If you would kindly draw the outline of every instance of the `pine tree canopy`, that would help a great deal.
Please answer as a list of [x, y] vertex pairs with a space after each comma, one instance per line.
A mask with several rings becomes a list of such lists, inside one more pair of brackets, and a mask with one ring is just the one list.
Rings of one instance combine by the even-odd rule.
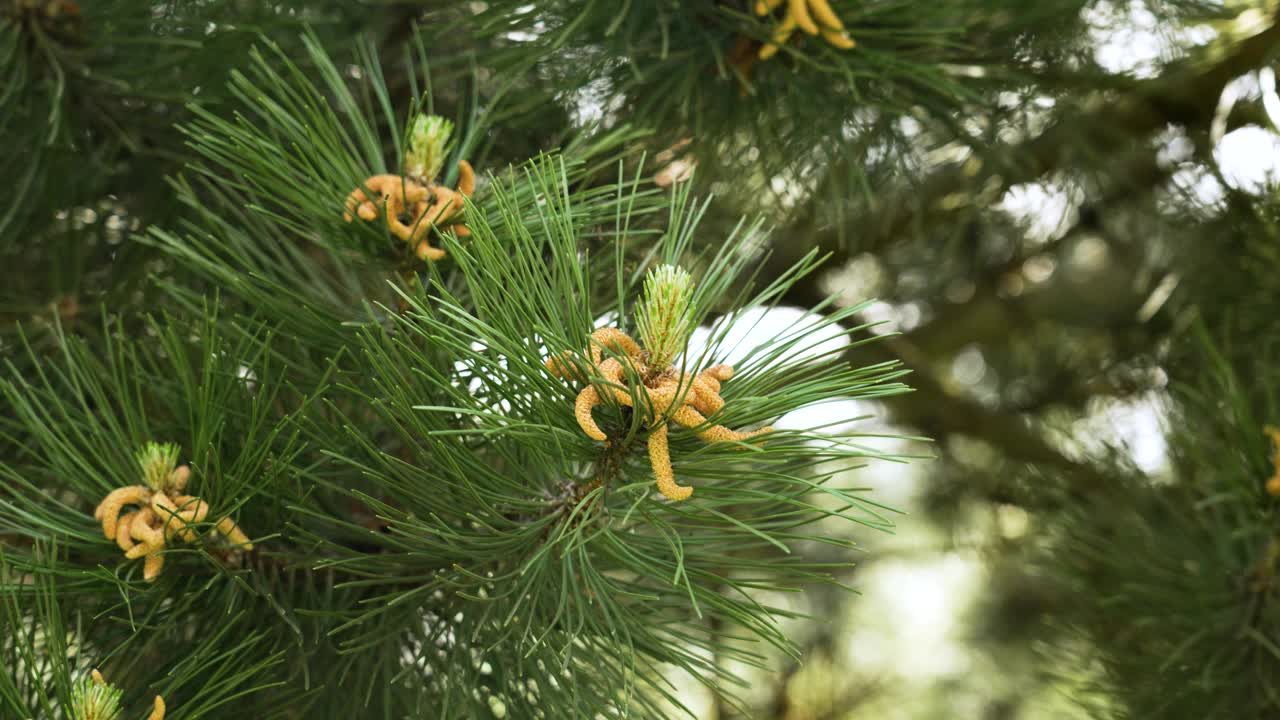
[[1272, 0], [586, 0], [188, 2], [0, 0], [0, 163], [9, 189], [0, 208], [0, 720], [679, 718], [786, 720], [909, 718], [1225, 720], [1280, 717], [1280, 419], [1280, 93], [1280, 2]]

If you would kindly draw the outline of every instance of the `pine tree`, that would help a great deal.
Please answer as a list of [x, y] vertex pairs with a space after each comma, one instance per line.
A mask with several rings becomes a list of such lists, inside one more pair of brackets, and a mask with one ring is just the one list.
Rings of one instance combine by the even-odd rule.
[[[984, 691], [980, 716], [1190, 718], [1273, 717], [1279, 707], [1275, 499], [1280, 494], [1274, 178], [1251, 184], [1232, 176], [1221, 150], [1234, 131], [1276, 129], [1277, 3], [1071, 0], [661, 0], [450, 3], [169, 3], [0, 0], [0, 163], [11, 179], [0, 228], [0, 718], [836, 718], [885, 713], [904, 699], [869, 681], [841, 643], [865, 570], [897, 550], [876, 538], [942, 528], [947, 554], [978, 537], [990, 582], [971, 615], [973, 652], [1006, 685]], [[1100, 410], [1138, 401], [1164, 409], [1165, 464], [1149, 468], [1088, 425]], [[1097, 45], [1144, 22], [1164, 44], [1147, 66], [1114, 67]], [[923, 479], [922, 513], [885, 499], [885, 468], [908, 462]], [[908, 716], [957, 717], [961, 692], [942, 689]], [[1038, 197], [1039, 225], [1016, 207]], [[1049, 197], [1064, 208], [1046, 229]]]

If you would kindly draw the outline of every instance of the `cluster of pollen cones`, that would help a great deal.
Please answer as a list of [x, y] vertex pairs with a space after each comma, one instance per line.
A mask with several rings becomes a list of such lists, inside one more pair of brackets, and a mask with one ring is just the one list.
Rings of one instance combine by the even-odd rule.
[[[603, 381], [599, 386], [623, 406], [634, 407], [634, 396], [645, 397], [654, 422], [648, 438], [649, 456], [659, 491], [672, 500], [685, 500], [693, 494], [693, 488], [676, 484], [669, 451], [668, 422], [673, 422], [691, 429], [700, 438], [709, 442], [740, 442], [772, 431], [771, 426], [748, 432], [734, 431], [722, 425], [709, 424], [706, 417], [721, 410], [725, 403], [720, 394], [721, 382], [733, 377], [733, 367], [719, 364], [692, 376], [669, 368], [648, 368], [648, 355], [635, 340], [617, 328], [602, 328], [592, 333], [590, 353], [591, 366]], [[585, 434], [595, 440], [608, 442], [608, 438], [595, 421], [591, 411], [604, 400], [596, 386], [589, 383], [579, 393], [575, 402], [575, 418]], [[559, 378], [584, 380], [567, 357], [550, 357], [544, 365]], [[643, 383], [633, 385], [628, 382], [627, 371], [618, 357], [602, 359], [602, 347], [628, 358], [638, 377], [647, 378]]]
[[[190, 468], [184, 465], [176, 468], [170, 473], [163, 489], [155, 491], [144, 485], [132, 485], [118, 488], [109, 493], [95, 509], [95, 518], [101, 522], [104, 536], [115, 541], [128, 559], [144, 558], [144, 579], [152, 582], [164, 567], [163, 551], [176, 540], [192, 542], [198, 538], [192, 524], [204, 522], [209, 510], [207, 502], [184, 493], [190, 474]], [[230, 516], [216, 522], [215, 530], [230, 542], [247, 550], [253, 549], [249, 539]]]
[[475, 175], [472, 167], [466, 160], [458, 162], [459, 182], [456, 189], [397, 175], [387, 174], [374, 175], [365, 180], [362, 187], [354, 190], [348, 195], [345, 206], [344, 220], [351, 223], [356, 216], [365, 221], [373, 221], [383, 217], [390, 232], [414, 247], [415, 254], [422, 260], [439, 260], [447, 256], [445, 251], [430, 244], [427, 238], [432, 229], [450, 226], [460, 236], [470, 235], [470, 230], [460, 221], [465, 199], [472, 195], [475, 187]]

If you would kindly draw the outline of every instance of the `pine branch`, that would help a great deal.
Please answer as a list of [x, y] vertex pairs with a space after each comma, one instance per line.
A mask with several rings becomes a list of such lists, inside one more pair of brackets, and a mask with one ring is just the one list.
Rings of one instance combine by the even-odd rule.
[[[1067, 495], [1086, 494], [1110, 485], [1105, 471], [1088, 463], [1071, 459], [1053, 446], [1025, 417], [995, 411], [946, 387], [932, 372], [929, 356], [913, 343], [908, 336], [887, 337], [880, 342], [852, 347], [846, 354], [846, 360], [855, 367], [890, 362], [910, 370], [912, 393], [885, 399], [895, 421], [918, 428], [925, 434], [940, 439], [952, 434], [975, 437], [1001, 450], [1006, 458], [1031, 465], [1054, 469], [1071, 479]], [[813, 305], [820, 296], [816, 288], [816, 279], [792, 285], [786, 299], [804, 306]], [[1042, 498], [1045, 503], [1054, 504], [1054, 499]]]
[[[1280, 45], [1280, 23], [1272, 22], [1256, 33], [1223, 47], [1217, 45], [1187, 60], [1169, 66], [1160, 77], [1133, 83], [1128, 92], [1113, 92], [1060, 114], [1056, 122], [1035, 138], [1016, 144], [983, 149], [974, 161], [943, 167], [904, 191], [880, 196], [858, 224], [858, 236], [853, 246], [847, 245], [838, 229], [817, 226], [824, 214], [817, 211], [827, 199], [820, 186], [793, 215], [797, 219], [783, 235], [809, 239], [803, 246], [830, 252], [836, 264], [849, 257], [850, 251], [878, 252], [911, 236], [916, 228], [944, 226], [997, 200], [1012, 186], [1037, 180], [1056, 170], [1127, 155], [1127, 148], [1171, 124], [1181, 125], [1193, 133], [1207, 131], [1217, 108], [1205, 98], [1216, 98], [1226, 82], [1265, 63]], [[1159, 180], [1162, 174], [1147, 171], [1140, 157], [1131, 175], [1138, 188]], [[773, 260], [776, 267], [788, 264], [787, 248]], [[831, 178], [841, 177], [841, 169], [831, 168]]]
[[[974, 288], [968, 299], [958, 303], [935, 302], [936, 312], [927, 322], [904, 333], [903, 338], [912, 344], [922, 356], [936, 358], [948, 357], [965, 346], [972, 344], [985, 345], [1005, 342], [1037, 322], [1051, 321], [1064, 327], [1080, 327], [1105, 332], [1113, 333], [1137, 326], [1136, 311], [1150, 292], [1151, 287], [1137, 286], [1107, 315], [1081, 319], [1065, 314], [1055, 314], [1034, 288], [1013, 296], [1004, 292], [1003, 283], [1009, 276], [1019, 274], [1026, 263], [1034, 258], [1051, 258], [1060, 264], [1066, 261], [1064, 250], [1083, 237], [1100, 234], [1109, 239], [1113, 234], [1100, 226], [1101, 218], [1123, 212], [1148, 200], [1146, 195], [1126, 185], [1089, 202], [1078, 211], [1079, 220], [1049, 240], [1029, 247], [1006, 260], [980, 269], [972, 280]], [[1141, 167], [1152, 178], [1169, 178], [1170, 170], [1159, 167], [1153, 153], [1142, 153]]]

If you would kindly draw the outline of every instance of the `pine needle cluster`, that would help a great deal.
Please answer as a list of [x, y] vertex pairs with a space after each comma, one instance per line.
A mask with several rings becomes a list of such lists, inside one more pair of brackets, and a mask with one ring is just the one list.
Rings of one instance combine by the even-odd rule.
[[[680, 478], [699, 487], [696, 498], [676, 505], [656, 495], [643, 439], [651, 430], [643, 414], [611, 402], [597, 414], [619, 441], [602, 447], [576, 430], [572, 388], [546, 370], [544, 358], [582, 348], [606, 315], [635, 328], [666, 362], [708, 368], [726, 354], [733, 323], [776, 304], [790, 285], [818, 267], [816, 254], [751, 290], [764, 234], [746, 221], [726, 238], [699, 238], [706, 203], [623, 174], [624, 133], [489, 172], [468, 207], [469, 236], [440, 235], [448, 260], [423, 264], [375, 224], [343, 223], [343, 197], [361, 177], [400, 166], [410, 116], [395, 112], [370, 57], [367, 93], [358, 95], [313, 37], [303, 66], [266, 44], [229, 88], [253, 113], [225, 116], [199, 107], [183, 130], [201, 161], [173, 184], [192, 217], [180, 227], [150, 230], [148, 243], [178, 268], [160, 282], [173, 311], [145, 320], [141, 334], [105, 320], [101, 346], [59, 331], [54, 358], [27, 344], [31, 375], [12, 362], [0, 390], [14, 417], [0, 422], [0, 437], [22, 449], [16, 462], [0, 466], [0, 527], [22, 534], [6, 553], [6, 591], [17, 604], [76, 593], [74, 605], [46, 609], [48, 623], [94, 616], [75, 639], [123, 686], [150, 667], [174, 716], [360, 716], [663, 717], [681, 702], [672, 673], [683, 672], [731, 700], [739, 682], [731, 663], [766, 666], [773, 652], [796, 653], [780, 624], [794, 613], [767, 600], [770, 593], [837, 581], [836, 566], [809, 557], [809, 547], [852, 544], [815, 529], [821, 519], [889, 530], [893, 514], [846, 477], [850, 467], [880, 456], [850, 431], [786, 430], [745, 451], [673, 433], [671, 452]], [[895, 364], [852, 366], [839, 348], [815, 355], [813, 336], [869, 340], [856, 305], [774, 335], [743, 354], [713, 422], [760, 426], [818, 402], [903, 393]], [[248, 550], [196, 543], [167, 546], [165, 573], [144, 579], [93, 526], [92, 507], [107, 491], [139, 480], [164, 484], [180, 455], [190, 467], [191, 492], [211, 507], [182, 521], [195, 535], [233, 514], [244, 527], [266, 529]], [[20, 654], [13, 671], [39, 685], [59, 682], [53, 664]], [[484, 119], [459, 118], [455, 155], [473, 149]], [[17, 691], [10, 702], [29, 714], [33, 698]], [[615, 181], [599, 181], [600, 167], [619, 167]], [[193, 686], [184, 667], [212, 674]], [[707, 339], [696, 347], [688, 339], [701, 326]]]

